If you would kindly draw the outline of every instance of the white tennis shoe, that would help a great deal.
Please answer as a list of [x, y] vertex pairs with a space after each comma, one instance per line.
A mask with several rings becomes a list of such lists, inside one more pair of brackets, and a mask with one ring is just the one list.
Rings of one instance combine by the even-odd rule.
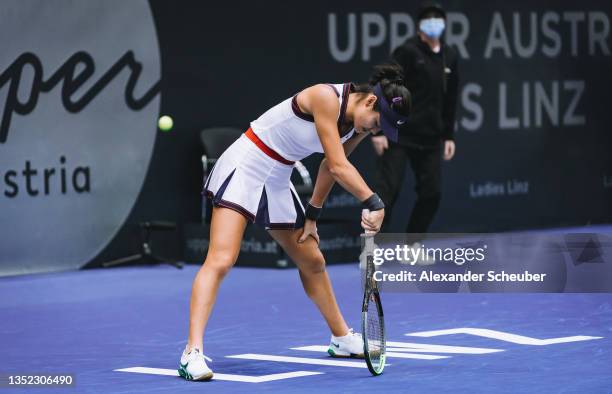
[[201, 381], [210, 380], [213, 376], [213, 371], [206, 365], [206, 360], [213, 361], [201, 353], [199, 349], [195, 348], [188, 353], [186, 348], [180, 359], [179, 375], [187, 380]]
[[333, 357], [348, 357], [363, 358], [364, 354], [363, 341], [360, 333], [355, 333], [352, 328], [346, 336], [339, 337], [332, 335], [328, 350], [328, 354]]

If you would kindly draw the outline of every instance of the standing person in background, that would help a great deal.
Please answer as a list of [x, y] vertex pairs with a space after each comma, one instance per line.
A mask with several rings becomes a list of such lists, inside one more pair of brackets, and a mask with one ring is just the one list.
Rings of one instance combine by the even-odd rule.
[[[378, 156], [376, 189], [388, 209], [383, 226], [383, 231], [388, 230], [392, 209], [396, 202], [404, 178], [407, 159], [409, 160], [416, 180], [415, 189], [417, 196], [407, 227], [406, 233], [426, 233], [438, 209], [441, 198], [441, 160], [452, 160], [455, 153], [455, 145], [453, 136], [458, 88], [457, 53], [443, 42], [442, 35], [445, 28], [446, 14], [443, 8], [436, 3], [426, 2], [421, 5], [417, 13], [418, 27], [417, 35], [411, 38], [393, 51], [392, 58], [403, 68], [404, 84], [413, 95], [413, 107], [411, 117], [400, 127], [398, 143], [391, 142], [384, 136], [372, 136], [372, 143]], [[419, 236], [409, 236], [409, 244], [420, 241]]]

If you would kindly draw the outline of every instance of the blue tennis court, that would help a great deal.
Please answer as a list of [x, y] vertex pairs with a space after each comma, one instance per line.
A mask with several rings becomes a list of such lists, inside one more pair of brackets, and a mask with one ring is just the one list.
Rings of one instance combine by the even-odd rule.
[[[213, 390], [227, 392], [310, 392], [314, 390], [341, 392], [371, 391], [406, 392], [477, 392], [612, 393], [612, 294], [416, 294], [382, 293], [388, 330], [388, 366], [382, 376], [372, 377], [361, 360], [329, 358], [324, 351], [329, 342], [328, 330], [315, 308], [303, 293], [296, 270], [235, 268], [223, 284], [208, 328], [204, 352], [211, 358], [216, 378], [211, 382], [187, 382], [175, 375], [178, 358], [184, 346], [187, 333], [189, 291], [197, 266], [189, 266], [180, 271], [166, 265], [71, 272], [0, 278], [0, 363], [4, 373], [69, 373], [75, 375], [76, 393], [198, 392]], [[361, 296], [358, 267], [353, 264], [329, 267], [341, 308], [352, 326], [359, 329]], [[72, 388], [27, 389], [27, 392], [75, 392]]]
[[334, 2], [330, 0], [246, 2], [186, 0], [0, 0], [0, 293], [0, 393], [169, 393], [538, 393], [612, 394], [612, 35], [612, 0], [490, 1], [443, 0]]

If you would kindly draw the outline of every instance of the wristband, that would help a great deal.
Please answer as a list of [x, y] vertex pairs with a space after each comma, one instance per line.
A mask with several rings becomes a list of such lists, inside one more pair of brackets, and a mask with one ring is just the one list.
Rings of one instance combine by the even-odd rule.
[[305, 213], [306, 218], [310, 220], [317, 221], [319, 218], [321, 214], [322, 210], [322, 208], [316, 207], [308, 203], [306, 208]]
[[381, 198], [375, 193], [367, 199], [362, 202], [362, 206], [365, 208], [371, 210], [369, 211], [374, 211], [384, 209], [385, 205]]

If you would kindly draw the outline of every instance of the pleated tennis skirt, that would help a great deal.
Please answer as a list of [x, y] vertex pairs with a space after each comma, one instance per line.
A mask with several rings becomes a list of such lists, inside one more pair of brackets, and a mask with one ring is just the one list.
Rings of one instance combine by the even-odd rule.
[[269, 229], [295, 229], [303, 227], [305, 219], [304, 209], [297, 193], [290, 179], [293, 168], [292, 162], [282, 162], [272, 157], [275, 153], [270, 148], [263, 146], [261, 141], [255, 142], [257, 138], [250, 129], [230, 146], [215, 163], [204, 184], [204, 192], [211, 200], [213, 206], [228, 208], [240, 213], [252, 222]]

